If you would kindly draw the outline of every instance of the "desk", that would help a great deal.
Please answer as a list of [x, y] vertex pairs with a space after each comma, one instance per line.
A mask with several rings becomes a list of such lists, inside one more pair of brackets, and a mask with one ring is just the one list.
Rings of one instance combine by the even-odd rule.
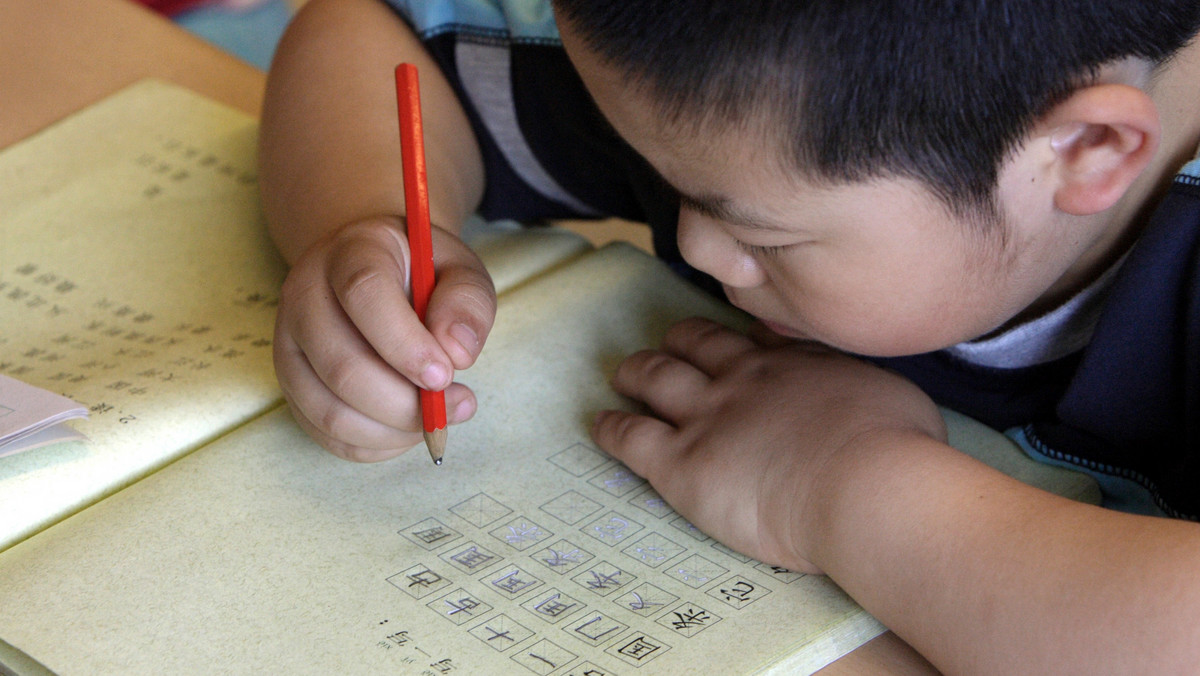
[[[0, 4], [0, 131], [1, 149], [143, 77], [159, 77], [179, 84], [238, 109], [257, 115], [262, 101], [264, 73], [180, 29], [160, 17], [126, 0], [7, 0]], [[931, 674], [937, 671], [894, 635], [888, 632], [820, 672], [825, 676], [843, 676], [851, 674]]]
[[157, 77], [177, 83], [243, 111], [257, 114], [262, 102], [264, 79], [262, 72], [176, 27], [138, 4], [115, 0], [8, 0], [0, 5], [0, 129], [0, 147], [4, 147], [144, 77]]

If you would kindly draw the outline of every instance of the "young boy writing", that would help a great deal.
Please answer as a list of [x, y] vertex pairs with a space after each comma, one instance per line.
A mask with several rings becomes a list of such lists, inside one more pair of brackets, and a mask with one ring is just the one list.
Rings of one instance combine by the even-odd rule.
[[[758, 317], [777, 337], [758, 341], [697, 319], [673, 328], [660, 349], [629, 356], [614, 376], [616, 390], [646, 404], [653, 415], [608, 411], [595, 419], [595, 442], [649, 480], [677, 511], [727, 545], [774, 565], [826, 574], [944, 671], [999, 673], [1189, 672], [1200, 662], [1200, 526], [1200, 406], [1200, 165], [1188, 164], [1200, 142], [1200, 3], [1165, 0], [954, 2], [669, 2], [519, 1], [313, 0], [285, 35], [269, 80], [262, 134], [262, 190], [274, 237], [294, 266], [284, 287], [276, 341], [278, 376], [299, 423], [332, 452], [364, 462], [391, 457], [420, 441], [416, 386], [446, 390], [451, 422], [468, 419], [476, 400], [451, 374], [476, 360], [495, 315], [495, 293], [478, 260], [453, 234], [469, 213], [520, 218], [614, 215], [650, 222], [660, 256], [681, 260], [715, 279], [731, 302]], [[389, 72], [400, 61], [416, 62], [423, 75], [431, 204], [439, 278], [425, 329], [406, 304], [402, 193]], [[1006, 431], [1036, 457], [1093, 471], [1115, 510], [1072, 503], [1018, 483], [950, 448], [931, 396]]]

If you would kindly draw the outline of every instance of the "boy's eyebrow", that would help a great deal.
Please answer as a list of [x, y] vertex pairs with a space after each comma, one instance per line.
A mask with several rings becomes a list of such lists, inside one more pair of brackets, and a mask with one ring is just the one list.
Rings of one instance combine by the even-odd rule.
[[750, 229], [763, 231], [784, 232], [790, 232], [789, 229], [773, 224], [739, 209], [727, 198], [720, 196], [704, 194], [692, 195], [676, 190], [681, 206], [706, 216]]

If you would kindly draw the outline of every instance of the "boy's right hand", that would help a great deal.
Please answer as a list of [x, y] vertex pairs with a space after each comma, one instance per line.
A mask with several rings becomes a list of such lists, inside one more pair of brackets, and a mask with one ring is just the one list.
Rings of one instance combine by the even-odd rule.
[[457, 237], [434, 226], [433, 233], [437, 281], [423, 326], [411, 305], [408, 289], [408, 245], [401, 221], [382, 217], [347, 224], [312, 245], [296, 262], [283, 285], [275, 330], [274, 357], [278, 380], [300, 426], [328, 450], [341, 457], [360, 462], [381, 461], [398, 455], [423, 439], [417, 386], [433, 390], [445, 389], [448, 423], [463, 422], [475, 414], [475, 395], [464, 385], [451, 383], [454, 370], [468, 368], [476, 360], [495, 318], [496, 296], [491, 280], [478, 257]]

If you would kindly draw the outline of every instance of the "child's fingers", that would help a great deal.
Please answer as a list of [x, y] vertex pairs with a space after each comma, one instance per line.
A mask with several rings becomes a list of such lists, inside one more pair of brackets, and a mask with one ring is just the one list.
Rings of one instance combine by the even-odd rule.
[[756, 348], [754, 342], [744, 335], [710, 320], [696, 317], [679, 321], [669, 329], [663, 341], [663, 349], [694, 365], [706, 374], [713, 376], [722, 372], [738, 359]]
[[[304, 322], [292, 333], [280, 331], [276, 339], [277, 351], [276, 368], [281, 382], [306, 383], [309, 379], [317, 381], [340, 402], [387, 427], [399, 430], [419, 431], [420, 419], [416, 386], [381, 360], [344, 319], [323, 324]], [[446, 401], [450, 423], [458, 423], [470, 418], [475, 412], [475, 398], [469, 388], [459, 384], [453, 384], [446, 389]]]
[[[284, 293], [280, 303], [276, 335], [277, 354], [289, 357], [277, 367], [310, 371], [338, 398], [354, 409], [389, 426], [401, 429], [416, 429], [416, 391], [411, 382], [380, 358], [333, 299], [333, 293], [321, 281], [299, 293]], [[296, 372], [296, 382], [304, 382], [304, 373]], [[281, 379], [288, 374], [280, 372]]]
[[[296, 343], [287, 336], [277, 338], [275, 365], [278, 378], [297, 420], [320, 444], [341, 457], [361, 462], [372, 462], [393, 457], [410, 448], [421, 440], [416, 391], [412, 384], [397, 376], [398, 387], [392, 392], [380, 393], [374, 400], [395, 404], [390, 408], [402, 411], [392, 420], [384, 421], [338, 396], [318, 375]], [[464, 422], [473, 415], [477, 406], [474, 393], [464, 385], [454, 384], [445, 391], [449, 423]]]
[[621, 461], [634, 473], [648, 480], [658, 488], [659, 478], [668, 474], [670, 469], [676, 466], [675, 454], [672, 450], [676, 442], [676, 431], [671, 425], [652, 417], [616, 410], [606, 410], [596, 414], [591, 431], [593, 439], [601, 449]]
[[[349, 438], [334, 436], [340, 432], [327, 432], [328, 415], [321, 424], [313, 422], [308, 411], [299, 404], [293, 402], [289, 407], [293, 416], [302, 429], [324, 448], [341, 458], [355, 462], [370, 463], [388, 460], [405, 452], [421, 441], [421, 434], [388, 429], [386, 435], [354, 435]], [[347, 416], [353, 413], [347, 406]]]
[[474, 364], [493, 325], [496, 313], [497, 301], [492, 279], [475, 253], [454, 236], [435, 228], [434, 235], [436, 283], [428, 308], [425, 324], [451, 359], [456, 369], [465, 369]]
[[656, 350], [645, 350], [629, 356], [619, 366], [613, 378], [612, 386], [620, 394], [643, 402], [669, 423], [677, 423], [687, 417], [701, 404], [704, 389], [710, 382], [710, 378], [692, 365], [664, 352]]
[[[357, 411], [389, 427], [400, 429], [415, 430], [419, 419], [417, 390], [415, 386], [376, 356], [357, 335], [347, 332], [343, 343], [334, 350], [305, 350], [305, 357], [314, 377], [340, 401]], [[328, 331], [334, 334], [342, 332]]]
[[449, 357], [417, 317], [411, 305], [406, 287], [405, 247], [393, 229], [364, 226], [345, 234], [345, 240], [334, 249], [327, 260], [327, 278], [340, 306], [362, 338], [380, 358], [407, 379], [426, 389], [442, 390], [451, 382], [453, 369]]
[[[418, 386], [445, 390], [449, 423], [461, 422], [473, 416], [477, 403], [469, 388], [452, 382], [452, 359], [416, 316], [406, 289], [407, 243], [394, 222], [380, 219], [350, 224], [313, 247], [291, 270], [281, 295], [276, 331], [276, 367], [279, 380], [300, 424], [327, 449], [350, 460], [373, 461], [395, 456], [420, 441]], [[446, 275], [450, 288], [468, 289], [462, 293], [448, 293], [441, 304], [450, 308], [459, 296], [478, 296], [464, 304], [482, 309], [465, 320], [477, 326], [480, 335], [486, 335], [494, 316], [495, 298], [479, 260], [471, 253], [461, 273]], [[453, 246], [445, 245], [451, 270], [456, 267]], [[449, 326], [446, 335], [462, 334]], [[470, 279], [483, 274], [484, 281]]]
[[382, 423], [350, 407], [326, 387], [299, 351], [285, 348], [277, 348], [275, 361], [277, 374], [296, 421], [320, 444], [340, 457], [361, 462], [371, 462], [389, 458], [416, 444], [421, 439], [417, 431], [405, 431]]

